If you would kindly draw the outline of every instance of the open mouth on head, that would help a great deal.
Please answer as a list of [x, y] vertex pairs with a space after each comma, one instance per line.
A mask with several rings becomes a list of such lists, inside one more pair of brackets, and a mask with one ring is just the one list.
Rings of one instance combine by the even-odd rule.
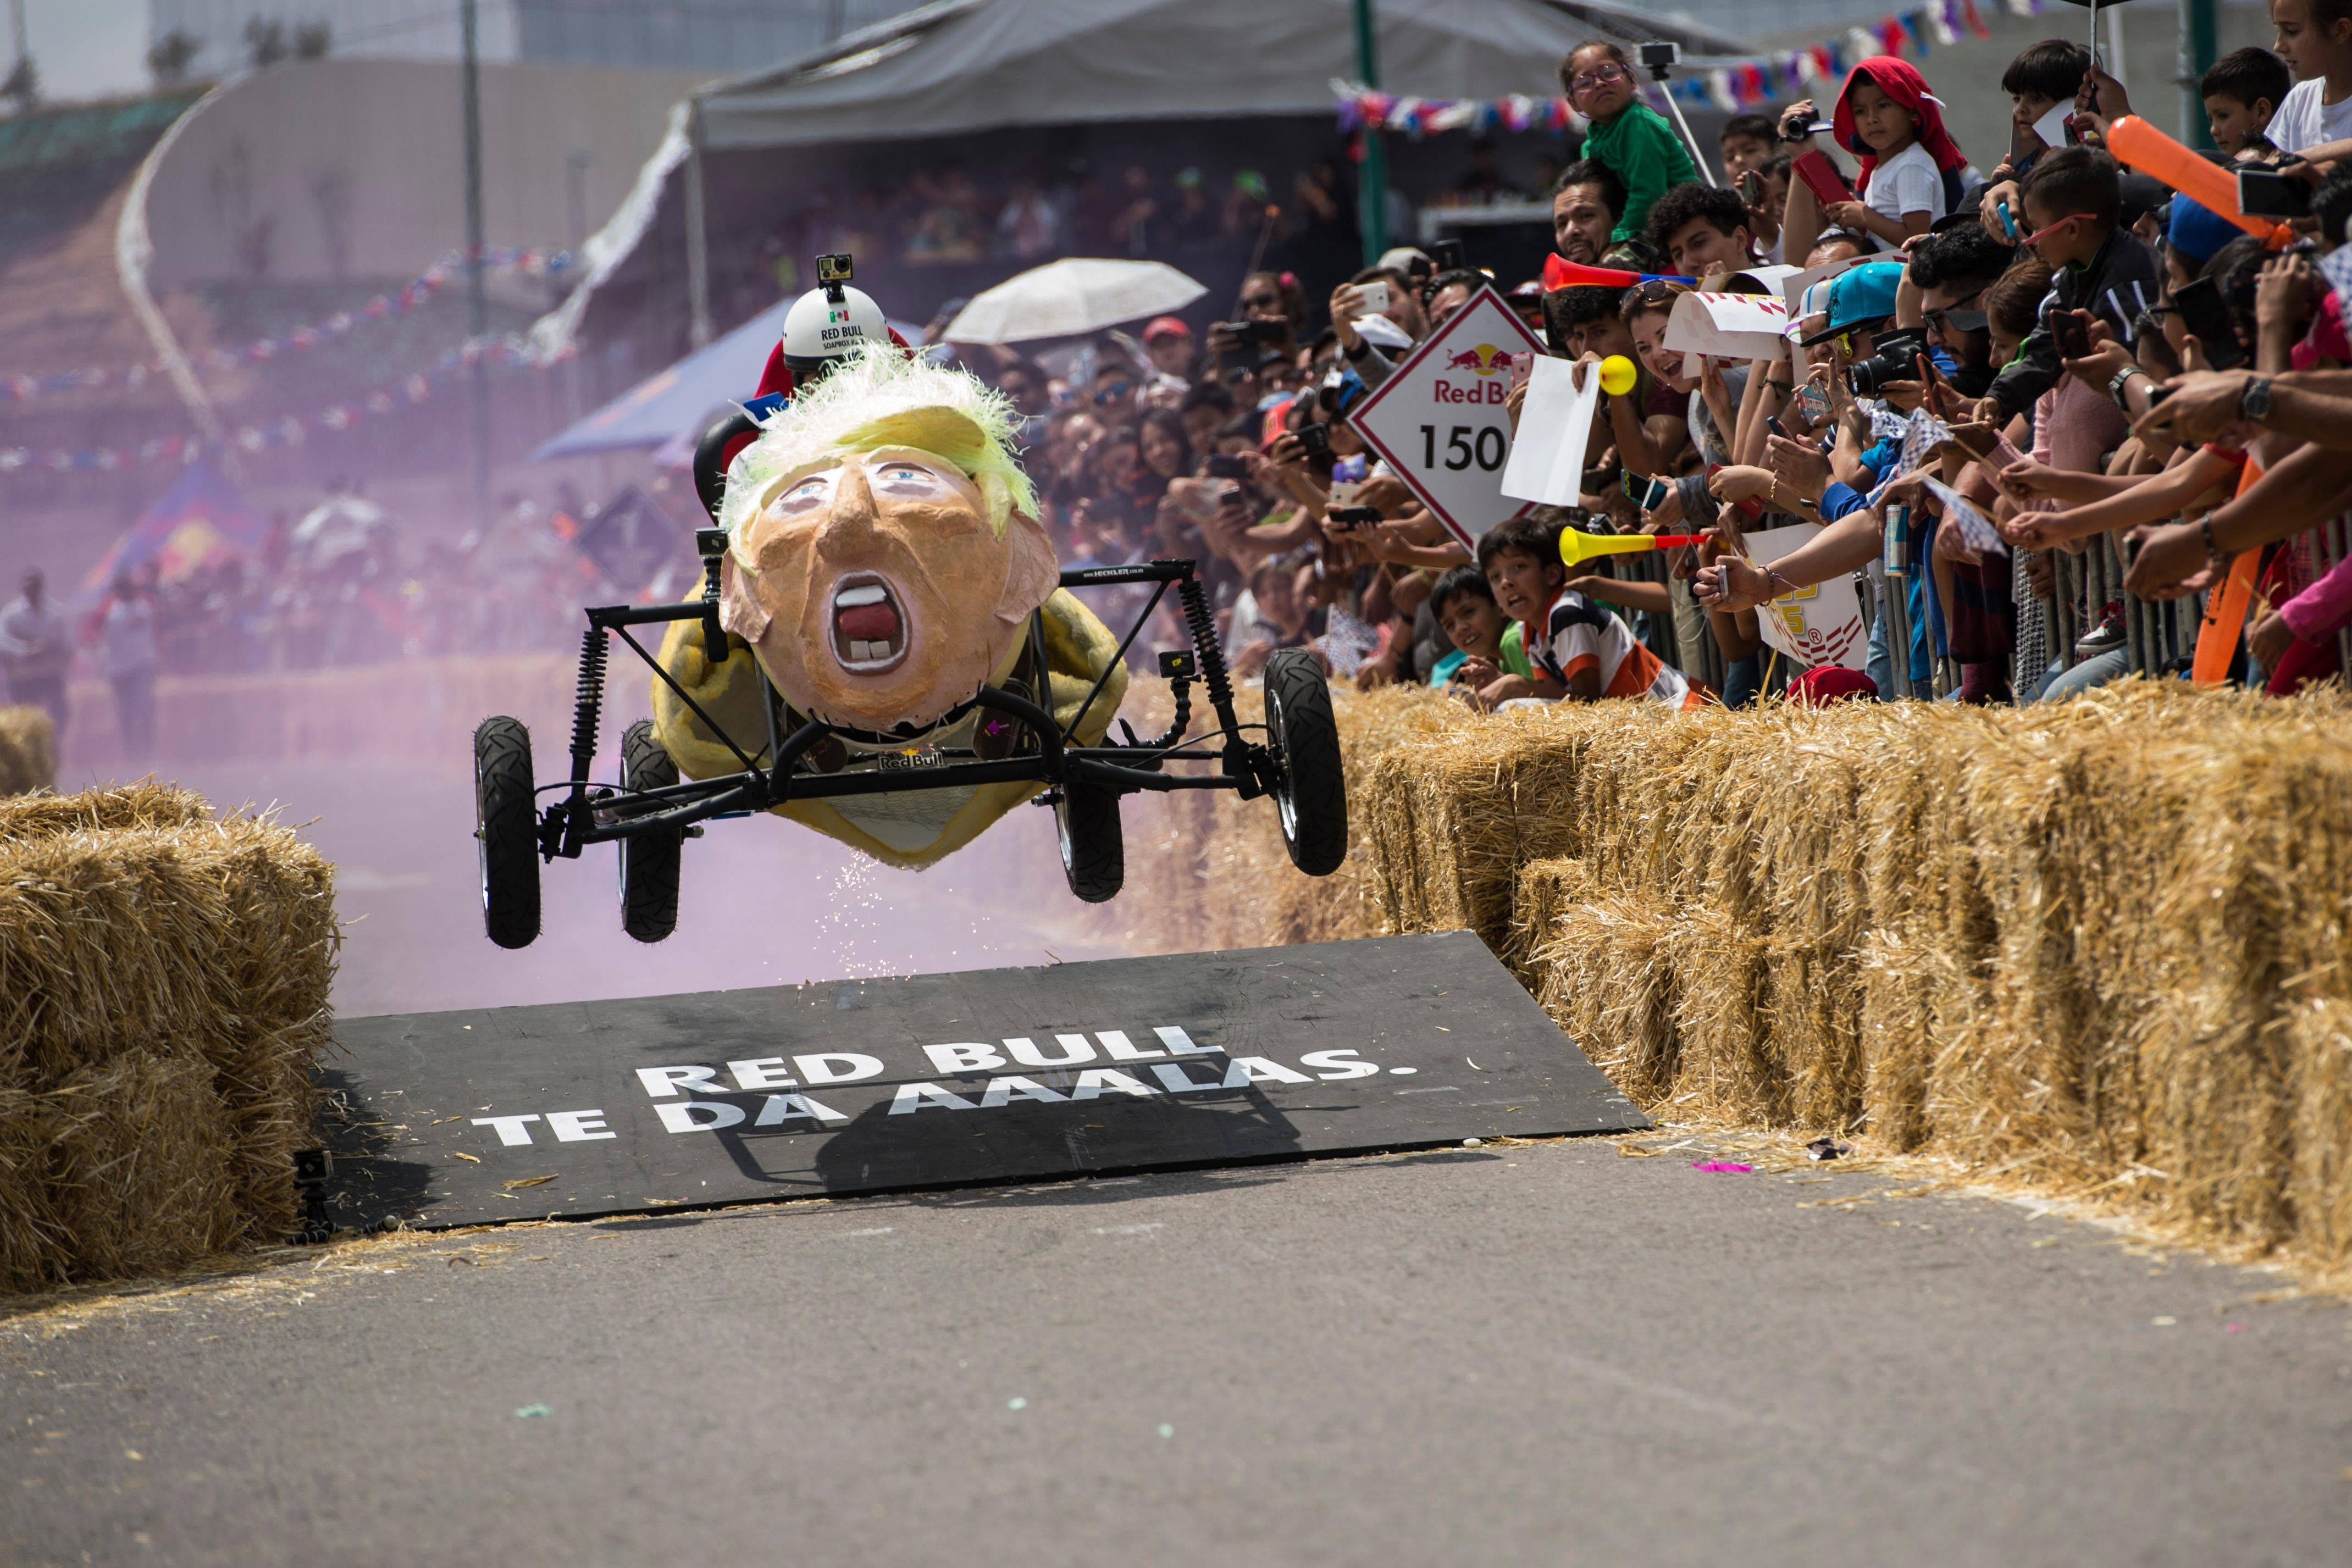
[[855, 674], [878, 673], [893, 667], [906, 656], [908, 642], [905, 613], [886, 580], [875, 574], [859, 574], [843, 578], [835, 586], [829, 609], [834, 657], [843, 669]]

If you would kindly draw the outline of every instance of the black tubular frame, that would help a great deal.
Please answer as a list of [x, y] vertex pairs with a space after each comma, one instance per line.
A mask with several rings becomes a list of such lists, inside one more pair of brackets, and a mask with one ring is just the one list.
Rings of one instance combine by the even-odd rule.
[[[1155, 591], [1119, 645], [1117, 661], [1124, 655], [1172, 585], [1183, 608], [1198, 674], [1171, 676], [1176, 720], [1163, 737], [1092, 747], [1071, 745], [1072, 733], [1100, 695], [1109, 672], [1097, 680], [1066, 729], [1038, 702], [988, 685], [916, 736], [874, 736], [812, 719], [781, 738], [776, 722], [781, 701], [756, 658], [768, 733], [759, 752], [748, 752], [686, 691], [629, 629], [683, 621], [700, 621], [707, 648], [726, 646], [717, 631], [719, 551], [707, 532], [698, 539], [707, 568], [702, 598], [666, 606], [587, 608], [568, 779], [538, 790], [562, 796], [542, 811], [538, 837], [543, 859], [577, 858], [587, 845], [687, 828], [712, 818], [764, 810], [793, 801], [1012, 782], [1092, 786], [1120, 792], [1229, 789], [1250, 800], [1280, 787], [1280, 761], [1265, 739], [1247, 738], [1234, 709], [1231, 684], [1193, 560], [1176, 558], [1125, 566], [1063, 570], [1061, 588], [1153, 584]], [[640, 791], [594, 784], [589, 778], [602, 708], [608, 633], [620, 636], [743, 765], [740, 772]], [[1001, 759], [889, 766], [851, 773], [795, 772], [795, 765], [826, 739], [836, 737], [922, 747], [923, 736], [955, 724], [977, 708], [1018, 720], [1034, 749]], [[1204, 685], [1217, 728], [1189, 739], [1190, 685], [1197, 677]], [[1042, 611], [1032, 613], [1029, 634], [1035, 667], [1045, 669]], [[1179, 774], [1167, 769], [1178, 763], [1213, 763], [1215, 772]], [[1223, 743], [1214, 756], [1188, 749], [1212, 738]]]

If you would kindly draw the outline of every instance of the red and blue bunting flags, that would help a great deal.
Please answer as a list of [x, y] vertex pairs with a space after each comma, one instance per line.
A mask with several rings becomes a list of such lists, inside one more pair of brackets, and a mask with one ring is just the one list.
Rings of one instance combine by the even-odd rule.
[[[1666, 89], [1683, 104], [1743, 113], [1780, 99], [1807, 96], [1840, 81], [1854, 62], [1877, 54], [1925, 57], [1934, 47], [1990, 36], [1974, 0], [1931, 0], [1926, 4], [1848, 30], [1824, 42], [1745, 58], [1689, 58]], [[1414, 138], [1432, 131], [1467, 130], [1475, 134], [1541, 129], [1555, 135], [1583, 125], [1583, 118], [1559, 99], [1433, 99], [1389, 94], [1335, 79], [1339, 128], [1348, 136], [1365, 130], [1392, 130]], [[2001, 0], [2007, 10], [2020, 17], [2041, 15], [2046, 0]]]

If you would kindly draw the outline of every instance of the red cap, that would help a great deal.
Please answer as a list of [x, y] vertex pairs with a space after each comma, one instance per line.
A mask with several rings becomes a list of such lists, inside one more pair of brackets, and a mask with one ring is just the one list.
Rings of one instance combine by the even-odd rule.
[[1177, 317], [1164, 315], [1150, 321], [1143, 329], [1140, 337], [1147, 343], [1161, 337], [1173, 336], [1190, 339], [1192, 335], [1192, 329]]
[[1798, 706], [1821, 707], [1838, 702], [1865, 697], [1875, 699], [1878, 694], [1874, 682], [1868, 674], [1839, 665], [1820, 665], [1808, 670], [1788, 685], [1788, 700]]

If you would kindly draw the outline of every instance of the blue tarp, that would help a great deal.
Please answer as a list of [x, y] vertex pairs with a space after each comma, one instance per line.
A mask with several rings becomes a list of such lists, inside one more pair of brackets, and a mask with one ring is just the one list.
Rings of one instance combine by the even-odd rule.
[[655, 447], [688, 431], [722, 406], [752, 397], [792, 301], [781, 300], [757, 317], [636, 386], [543, 444], [530, 455], [532, 462], [624, 449]]

